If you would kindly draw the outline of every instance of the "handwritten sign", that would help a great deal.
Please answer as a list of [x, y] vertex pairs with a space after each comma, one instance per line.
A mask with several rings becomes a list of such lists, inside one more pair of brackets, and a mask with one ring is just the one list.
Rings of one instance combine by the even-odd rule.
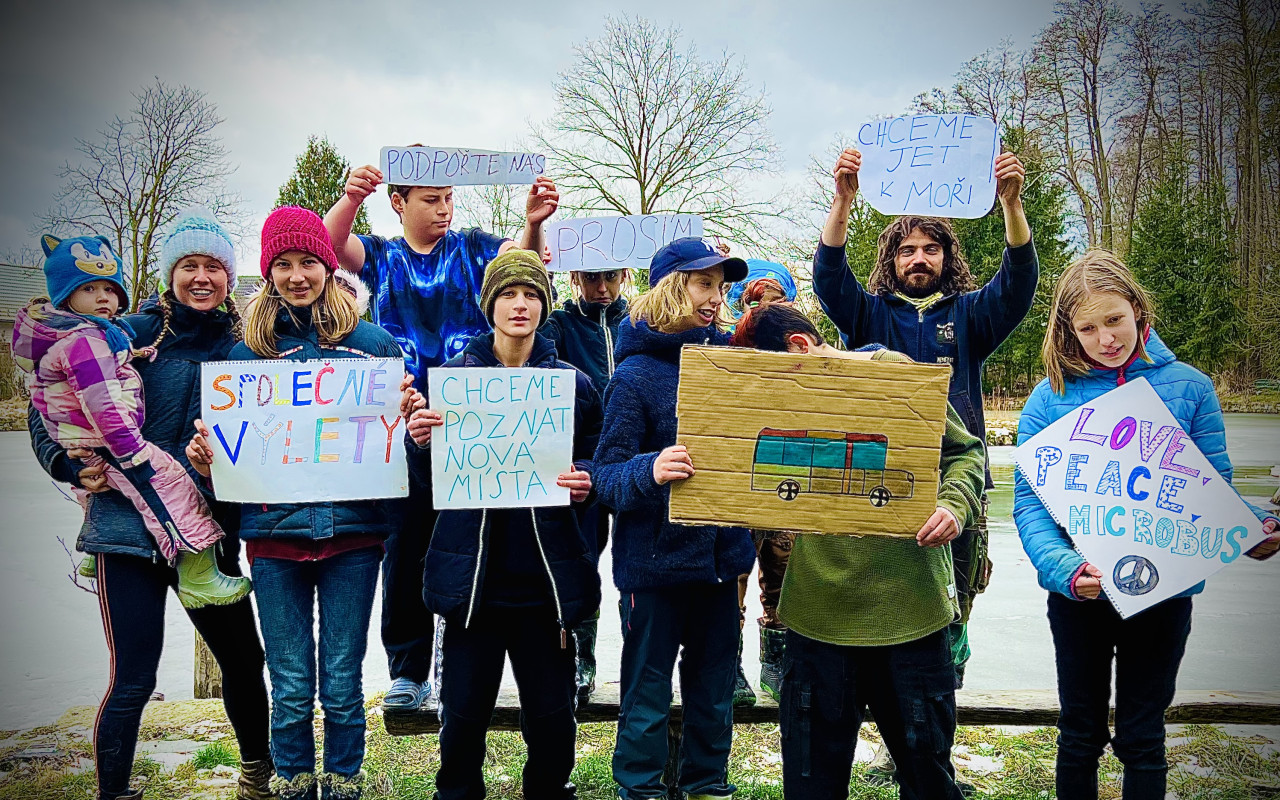
[[387, 184], [419, 186], [449, 186], [499, 184], [533, 184], [545, 171], [545, 155], [533, 153], [501, 152], [455, 148], [417, 146], [413, 147], [383, 147], [380, 152], [380, 168]]
[[1066, 415], [1015, 450], [1015, 464], [1083, 557], [1103, 572], [1103, 589], [1121, 616], [1126, 618], [1190, 588], [1232, 562], [1263, 539], [1260, 521], [1193, 443], [1145, 378], [1129, 382]]
[[703, 221], [700, 216], [688, 214], [673, 215], [639, 215], [593, 218], [581, 218], [558, 221], [548, 226], [545, 236], [553, 258], [548, 266], [549, 271], [600, 271], [630, 268], [647, 269], [655, 252], [675, 239], [686, 237], [703, 237]]
[[338, 360], [213, 362], [202, 364], [201, 391], [202, 418], [209, 430], [214, 456], [211, 475], [218, 500], [260, 503], [334, 501], [408, 496], [407, 473], [398, 387], [404, 372], [403, 361], [355, 358]]
[[556, 485], [557, 476], [572, 467], [575, 390], [575, 373], [571, 370], [528, 368], [437, 368], [429, 370], [429, 406], [443, 416], [443, 424], [435, 429], [431, 443], [433, 495], [435, 509], [511, 508], [570, 505], [569, 489]]
[[994, 120], [967, 114], [930, 115], [926, 114], [866, 122], [858, 127], [856, 139], [862, 157], [859, 184], [864, 197], [875, 210], [888, 215], [914, 214], [972, 219], [984, 216], [991, 210], [995, 195], [994, 159], [998, 153], [998, 139]]

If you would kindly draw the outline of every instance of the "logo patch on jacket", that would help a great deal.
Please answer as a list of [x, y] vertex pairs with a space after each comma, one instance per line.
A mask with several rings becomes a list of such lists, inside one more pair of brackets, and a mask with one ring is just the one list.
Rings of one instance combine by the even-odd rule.
[[956, 344], [955, 322], [949, 322], [945, 324], [940, 324], [936, 326], [936, 342], [939, 344]]

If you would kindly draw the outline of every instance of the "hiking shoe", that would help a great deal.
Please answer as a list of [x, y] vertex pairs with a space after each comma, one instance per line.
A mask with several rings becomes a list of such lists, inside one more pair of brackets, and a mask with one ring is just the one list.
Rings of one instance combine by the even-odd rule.
[[263, 760], [242, 762], [237, 788], [236, 800], [276, 800], [278, 796], [270, 789], [270, 781], [274, 774], [274, 766], [272, 760], [268, 758]]
[[210, 547], [196, 553], [178, 552], [177, 559], [178, 584], [177, 589], [180, 602], [186, 609], [196, 609], [211, 605], [229, 605], [247, 597], [253, 586], [248, 578], [227, 576], [220, 571], [215, 559], [214, 548]]
[[426, 686], [406, 677], [401, 677], [393, 680], [392, 684], [383, 699], [383, 708], [400, 709], [416, 709], [420, 707], [426, 693]]
[[775, 701], [780, 701], [780, 693], [783, 674], [783, 659], [785, 651], [786, 630], [760, 627], [760, 661], [761, 665], [759, 687]]

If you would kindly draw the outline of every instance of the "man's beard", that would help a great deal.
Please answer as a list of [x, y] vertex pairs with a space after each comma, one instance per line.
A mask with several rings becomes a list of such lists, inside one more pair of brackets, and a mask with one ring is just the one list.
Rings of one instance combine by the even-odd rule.
[[[920, 272], [908, 274], [905, 278], [899, 278], [899, 292], [907, 296], [918, 299], [927, 297], [938, 291], [942, 282], [941, 275], [936, 276], [929, 273]], [[928, 278], [924, 283], [910, 280], [917, 275], [923, 275]]]

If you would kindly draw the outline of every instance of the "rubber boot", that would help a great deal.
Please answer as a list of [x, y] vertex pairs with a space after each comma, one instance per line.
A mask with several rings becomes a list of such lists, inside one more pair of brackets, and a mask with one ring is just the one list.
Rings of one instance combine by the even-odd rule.
[[732, 701], [733, 707], [753, 707], [757, 701], [755, 693], [746, 677], [742, 664], [743, 636], [740, 631], [737, 664], [737, 670]]
[[576, 693], [578, 707], [583, 706], [589, 702], [590, 696], [596, 689], [597, 666], [595, 654], [598, 626], [598, 618], [584, 621], [573, 629], [576, 651]]
[[97, 575], [96, 568], [96, 555], [92, 554], [86, 554], [79, 563], [77, 570], [77, 574], [88, 579], [96, 579]]
[[187, 609], [195, 609], [211, 605], [229, 605], [247, 597], [251, 590], [251, 581], [244, 577], [230, 577], [222, 573], [217, 565], [213, 546], [195, 553], [182, 551], [178, 552], [176, 567], [178, 574], [178, 596], [181, 604]]
[[785, 651], [786, 630], [760, 627], [760, 640], [761, 666], [759, 687], [775, 701], [780, 701], [780, 693], [783, 674], [783, 659]]
[[238, 782], [236, 800], [276, 800], [277, 794], [270, 789], [270, 781], [274, 774], [274, 765], [270, 758], [262, 760], [254, 761], [243, 761]]

